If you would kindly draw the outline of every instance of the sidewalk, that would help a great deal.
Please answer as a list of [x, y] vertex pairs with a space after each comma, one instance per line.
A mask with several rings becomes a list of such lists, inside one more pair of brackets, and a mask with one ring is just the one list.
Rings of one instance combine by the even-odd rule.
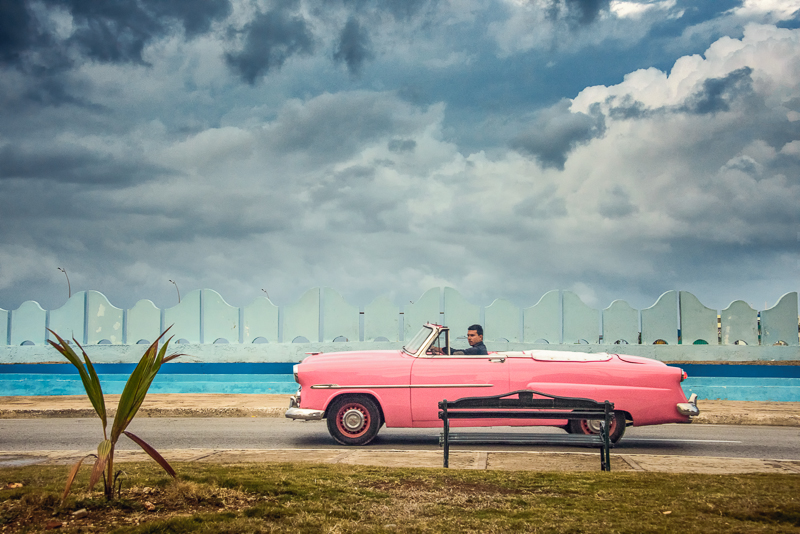
[[[283, 417], [289, 405], [289, 395], [201, 394], [149, 394], [136, 417]], [[700, 415], [693, 420], [698, 424], [728, 424], [790, 426], [800, 427], [800, 402], [728, 401], [699, 400]], [[63, 418], [96, 417], [86, 395], [74, 396], [0, 396], [0, 419], [19, 418], [39, 418], [56, 417]], [[113, 414], [120, 395], [105, 395], [107, 409]]]

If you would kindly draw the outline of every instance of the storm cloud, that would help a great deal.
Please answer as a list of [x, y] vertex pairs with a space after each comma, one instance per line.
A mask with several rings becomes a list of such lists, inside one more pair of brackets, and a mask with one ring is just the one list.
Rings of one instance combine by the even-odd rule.
[[147, 297], [159, 306], [174, 305], [174, 279], [183, 292], [205, 287], [217, 290], [234, 306], [247, 305], [266, 288], [276, 304], [289, 305], [311, 286], [332, 286], [353, 304], [366, 305], [381, 294], [402, 306], [433, 286], [452, 285], [475, 304], [487, 305], [500, 296], [529, 307], [550, 289], [571, 289], [597, 309], [620, 297], [638, 308], [650, 306], [664, 290], [685, 288], [718, 309], [739, 298], [760, 309], [797, 287], [800, 174], [800, 39], [792, 9], [764, 0], [735, 4], [577, 0], [482, 0], [466, 3], [388, 0], [208, 0], [204, 2], [0, 0], [0, 309], [14, 309], [30, 298], [54, 310], [67, 296], [60, 267], [68, 269], [73, 290], [97, 289], [121, 308]]
[[314, 51], [314, 37], [308, 23], [303, 16], [292, 12], [289, 4], [289, 3], [273, 10], [257, 14], [242, 30], [244, 43], [240, 51], [226, 53], [226, 62], [243, 80], [252, 85], [261, 77], [267, 74], [272, 69], [280, 68], [288, 59], [295, 55], [308, 55]]
[[605, 130], [604, 118], [602, 114], [596, 114], [575, 113], [570, 110], [571, 103], [567, 100], [563, 100], [557, 104], [536, 114], [526, 132], [522, 133], [512, 141], [511, 146], [520, 152], [532, 155], [545, 167], [551, 167], [562, 170], [569, 154], [574, 148], [604, 134]]
[[342, 30], [334, 56], [335, 60], [345, 62], [350, 73], [354, 75], [359, 73], [364, 62], [373, 57], [370, 47], [370, 41], [368, 35], [355, 18], [350, 17]]

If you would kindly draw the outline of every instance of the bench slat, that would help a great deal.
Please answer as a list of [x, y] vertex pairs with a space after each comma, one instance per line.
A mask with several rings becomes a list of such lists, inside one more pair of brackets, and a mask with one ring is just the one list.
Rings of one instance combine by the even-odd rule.
[[589, 411], [556, 412], [508, 410], [502, 411], [497, 410], [491, 411], [450, 411], [448, 408], [447, 417], [450, 419], [488, 419], [495, 418], [518, 419], [567, 419], [571, 420], [582, 419], [604, 420], [605, 416], [605, 412]]
[[[555, 444], [603, 446], [604, 442], [600, 435], [566, 435], [544, 434], [522, 433], [479, 433], [450, 433], [447, 439], [451, 442], [466, 443], [509, 443], [532, 444]], [[443, 445], [444, 434], [440, 434], [440, 445]]]

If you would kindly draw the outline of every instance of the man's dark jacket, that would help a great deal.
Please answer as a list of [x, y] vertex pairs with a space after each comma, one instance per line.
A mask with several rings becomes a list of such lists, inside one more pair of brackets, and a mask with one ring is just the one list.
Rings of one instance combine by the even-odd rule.
[[484, 343], [481, 341], [466, 349], [457, 349], [453, 351], [453, 354], [476, 355], [488, 355], [487, 349]]

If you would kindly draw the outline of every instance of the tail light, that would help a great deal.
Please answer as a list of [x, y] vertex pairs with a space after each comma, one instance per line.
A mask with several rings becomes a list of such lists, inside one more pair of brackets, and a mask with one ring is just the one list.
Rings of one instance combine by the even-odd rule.
[[685, 371], [681, 369], [681, 382], [687, 379], [688, 377], [688, 375]]

